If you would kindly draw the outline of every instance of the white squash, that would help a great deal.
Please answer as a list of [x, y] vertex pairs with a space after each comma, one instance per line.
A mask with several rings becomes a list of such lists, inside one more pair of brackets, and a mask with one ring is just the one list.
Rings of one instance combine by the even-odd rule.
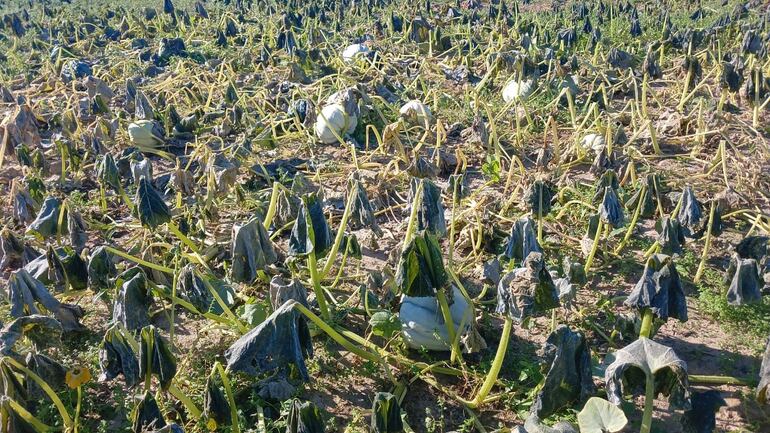
[[345, 135], [353, 133], [357, 125], [357, 116], [347, 114], [342, 104], [331, 104], [324, 107], [321, 112], [317, 117], [314, 129], [317, 137], [323, 144], [332, 144], [338, 142], [337, 136], [343, 139]]
[[502, 92], [503, 100], [508, 103], [516, 99], [526, 100], [534, 91], [536, 87], [534, 79], [530, 78], [528, 79], [524, 79], [520, 82], [516, 79], [510, 80], [504, 87]]
[[[399, 318], [402, 323], [402, 334], [409, 347], [416, 349], [424, 348], [428, 350], [439, 351], [451, 351], [447, 330], [436, 297], [415, 297], [403, 296], [399, 313]], [[453, 286], [453, 303], [450, 307], [450, 313], [456, 330], [462, 324], [463, 316], [467, 314], [465, 329], [457, 331], [464, 333], [472, 321], [472, 311], [465, 298], [457, 288]]]
[[150, 147], [154, 147], [164, 143], [163, 136], [163, 129], [157, 121], [153, 120], [138, 120], [128, 125], [128, 134], [131, 142], [139, 146]]
[[592, 151], [596, 154], [600, 153], [606, 147], [606, 143], [604, 135], [593, 133], [589, 133], [583, 138], [581, 142], [581, 146], [587, 151]]
[[347, 63], [351, 63], [359, 57], [364, 56], [372, 51], [366, 45], [362, 44], [352, 44], [345, 48], [342, 54], [343, 60]]
[[418, 100], [410, 100], [401, 107], [399, 111], [401, 117], [408, 122], [423, 126], [427, 129], [431, 125], [433, 118], [432, 113], [429, 107]]

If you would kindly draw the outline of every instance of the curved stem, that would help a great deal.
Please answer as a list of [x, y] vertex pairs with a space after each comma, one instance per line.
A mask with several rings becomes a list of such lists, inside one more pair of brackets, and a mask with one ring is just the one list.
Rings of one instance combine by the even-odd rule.
[[641, 188], [638, 202], [633, 216], [625, 235], [623, 239], [615, 250], [616, 254], [620, 252], [630, 238], [636, 226], [637, 221], [640, 214], [643, 201], [643, 198], [647, 191], [646, 188], [646, 184], [643, 184]]
[[272, 222], [277, 209], [277, 202], [279, 190], [279, 183], [274, 181], [269, 206], [263, 224], [265, 229], [269, 229]]
[[353, 189], [358, 187], [358, 183], [356, 180], [352, 185], [342, 218], [336, 235], [334, 243], [327, 257], [325, 265], [320, 274], [320, 278], [325, 278], [330, 271], [333, 265], [344, 235], [344, 232], [348, 222], [348, 220], [352, 212], [353, 202], [355, 195], [353, 193]]
[[474, 408], [481, 406], [494, 385], [501, 369], [510, 338], [512, 326], [512, 319], [506, 315], [501, 338], [496, 354], [489, 372], [486, 378], [470, 406]]
[[73, 421], [63, 403], [47, 382], [38, 375], [11, 357], [6, 355], [3, 360], [22, 372], [30, 379], [37, 383], [51, 400], [59, 413], [62, 419], [64, 425], [67, 429], [73, 425]]
[[331, 318], [324, 292], [321, 286], [321, 279], [318, 272], [315, 251], [311, 251], [307, 256], [307, 265], [310, 275], [314, 293], [315, 293], [321, 314], [325, 321], [330, 321]]
[[449, 343], [451, 349], [450, 362], [454, 362], [458, 354], [456, 350], [455, 341], [455, 333], [454, 324], [446, 297], [443, 290], [438, 290], [436, 295], [440, 308], [447, 332]]

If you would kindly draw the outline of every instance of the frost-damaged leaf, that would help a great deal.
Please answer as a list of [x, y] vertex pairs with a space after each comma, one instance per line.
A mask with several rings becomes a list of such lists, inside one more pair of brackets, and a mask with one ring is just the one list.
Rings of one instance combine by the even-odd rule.
[[503, 276], [498, 286], [498, 296], [496, 312], [507, 315], [520, 324], [525, 318], [541, 314], [546, 311], [559, 306], [558, 293], [551, 276], [545, 266], [543, 255], [537, 252], [533, 252], [525, 259], [522, 267], [517, 268]]
[[147, 391], [132, 412], [132, 433], [140, 433], [153, 432], [166, 427], [166, 423], [155, 399], [151, 393]]
[[82, 331], [85, 327], [79, 323], [79, 319], [84, 315], [84, 310], [79, 306], [61, 303], [52, 295], [48, 291], [42, 283], [33, 277], [24, 268], [12, 273], [8, 282], [8, 295], [11, 305], [10, 315], [16, 318], [31, 315], [41, 314], [35, 303], [40, 304], [60, 322], [64, 331]]
[[312, 357], [313, 350], [310, 332], [304, 317], [293, 308], [295, 301], [288, 301], [276, 310], [263, 322], [233, 343], [226, 351], [227, 367], [229, 371], [240, 371], [254, 376], [264, 373], [286, 368], [290, 363], [295, 366], [301, 378], [306, 381], [310, 380], [305, 361], [305, 357]]
[[103, 245], [96, 248], [89, 258], [87, 267], [88, 281], [90, 286], [93, 291], [97, 292], [111, 287], [112, 283], [111, 279], [117, 272], [111, 255]]
[[759, 373], [760, 380], [756, 392], [758, 401], [763, 404], [768, 402], [770, 395], [770, 338], [768, 338]]
[[411, 212], [417, 189], [422, 185], [422, 198], [417, 213], [417, 226], [419, 230], [426, 230], [441, 238], [447, 235], [447, 230], [444, 212], [444, 208], [441, 199], [441, 189], [428, 179], [424, 179], [412, 178], [411, 182], [410, 197], [411, 204], [407, 212]]
[[[40, 377], [55, 391], [60, 391], [64, 389], [66, 384], [65, 379], [67, 369], [57, 361], [43, 354], [31, 352], [27, 354], [25, 361], [26, 366]], [[28, 397], [33, 400], [40, 400], [46, 398], [46, 394], [44, 392], [34, 380], [27, 380], [26, 383]]]
[[298, 399], [294, 399], [291, 404], [288, 415], [286, 433], [325, 433], [324, 421], [320, 411], [316, 405], [310, 401], [303, 402]]
[[230, 406], [225, 394], [220, 385], [221, 380], [217, 380], [219, 374], [213, 373], [209, 375], [206, 382], [206, 390], [204, 394], [204, 409], [203, 414], [204, 418], [215, 421], [217, 426], [229, 426], [231, 422]]
[[13, 352], [13, 347], [18, 340], [23, 336], [27, 337], [33, 344], [37, 351], [60, 343], [61, 335], [63, 331], [61, 323], [55, 319], [47, 316], [39, 315], [29, 315], [16, 319], [4, 327], [0, 333], [0, 354], [5, 355], [11, 355]]
[[657, 174], [649, 174], [644, 178], [643, 182], [645, 186], [643, 194], [641, 185], [624, 205], [629, 212], [634, 212], [640, 200], [642, 201], [640, 213], [640, 216], [646, 218], [650, 218], [654, 216], [657, 209], [656, 201], [658, 194], [663, 194], [659, 189], [661, 180]]
[[554, 186], [550, 181], [542, 180], [536, 180], [531, 184], [524, 197], [528, 209], [532, 214], [534, 216], [539, 215], [547, 215], [551, 209], [552, 200], [555, 194]]
[[322, 209], [320, 200], [316, 194], [309, 194], [302, 199], [302, 204], [294, 224], [289, 241], [289, 248], [288, 252], [290, 256], [304, 256], [313, 252], [319, 258], [324, 256], [327, 251], [332, 247], [333, 238]]
[[141, 338], [139, 350], [139, 374], [140, 378], [145, 378], [149, 375], [155, 375], [158, 379], [162, 390], [167, 391], [177, 371], [177, 363], [166, 342], [161, 336], [158, 331], [154, 326], [150, 325], [141, 329]]
[[401, 409], [399, 405], [398, 400], [395, 395], [385, 392], [378, 392], [375, 396], [372, 408], [371, 423], [371, 429], [373, 433], [400, 433], [404, 432], [403, 422], [401, 416]]
[[[42, 239], [47, 239], [51, 237], [65, 233], [66, 228], [62, 226], [60, 231], [59, 220], [62, 202], [55, 197], [49, 196], [44, 201], [40, 210], [37, 215], [36, 219], [28, 226], [27, 231]], [[66, 209], [64, 209], [65, 214], [64, 218], [66, 218]], [[67, 219], [61, 219], [66, 223]]]
[[44, 430], [41, 431], [25, 420], [23, 416], [18, 413], [10, 403], [11, 399], [10, 397], [4, 395], [0, 397], [0, 409], [4, 415], [0, 420], [0, 429], [5, 432], [22, 433], [48, 433]]
[[608, 187], [604, 187], [604, 193], [602, 201], [599, 207], [599, 212], [601, 220], [615, 228], [623, 226], [625, 220], [622, 206], [615, 191], [612, 187], [606, 186]]
[[538, 242], [535, 230], [535, 222], [528, 216], [524, 216], [515, 222], [511, 230], [505, 252], [505, 256], [519, 265], [533, 252], [542, 253], [542, 250]]
[[119, 275], [117, 279], [119, 283], [122, 282], [118, 295], [114, 301], [113, 312], [113, 320], [122, 324], [127, 329], [133, 331], [141, 329], [149, 324], [149, 310], [152, 300], [152, 296], [148, 284], [146, 274], [139, 268], [135, 267], [128, 270]]
[[661, 220], [657, 221], [656, 226], [658, 233], [657, 243], [660, 245], [662, 253], [670, 255], [682, 253], [682, 247], [685, 242], [685, 236], [678, 220], [666, 216]]
[[232, 251], [233, 255], [231, 273], [231, 279], [235, 282], [242, 282], [251, 283], [257, 279], [258, 271], [265, 271], [268, 265], [275, 263], [278, 258], [269, 236], [263, 224], [255, 219], [251, 219], [244, 225], [234, 224], [232, 232]]
[[193, 265], [188, 264], [181, 270], [177, 280], [177, 295], [191, 303], [198, 311], [203, 313], [210, 312], [216, 314], [223, 314], [223, 309], [212, 294], [213, 289], [223, 302], [229, 307], [234, 304], [234, 299], [235, 295], [233, 289], [226, 283], [213, 277], [202, 276], [197, 273]]
[[125, 384], [129, 389], [139, 382], [140, 378], [139, 371], [139, 366], [136, 355], [127, 339], [132, 337], [126, 337], [117, 325], [114, 325], [106, 331], [100, 346], [99, 355], [99, 361], [101, 373], [98, 379], [100, 381], [112, 380], [123, 373]]
[[143, 177], [140, 181], [136, 194], [135, 201], [135, 210], [142, 225], [147, 228], [152, 229], [171, 220], [170, 210], [160, 195], [152, 186], [149, 180]]
[[562, 263], [562, 270], [564, 275], [568, 280], [571, 284], [579, 285], [583, 285], [587, 283], [587, 278], [583, 264], [576, 260], [574, 260], [569, 256], [564, 256]]
[[34, 216], [38, 209], [39, 205], [37, 201], [29, 195], [29, 192], [22, 188], [19, 188], [12, 192], [13, 200], [13, 207], [12, 212], [14, 220], [22, 224], [27, 224], [34, 220]]
[[645, 383], [646, 377], [653, 377], [655, 395], [661, 394], [669, 398], [669, 403], [673, 408], [690, 409], [690, 395], [687, 368], [686, 363], [677, 356], [673, 349], [646, 338], [641, 338], [616, 352], [614, 360], [607, 368], [605, 372], [605, 381], [607, 385], [608, 400], [615, 405], [620, 405], [624, 394], [644, 394]]
[[760, 261], [767, 255], [768, 244], [770, 241], [770, 237], [766, 236], [747, 236], [734, 248], [740, 258], [746, 259], [751, 258]]
[[703, 231], [707, 222], [703, 216], [700, 203], [696, 198], [692, 188], [688, 184], [682, 192], [681, 205], [678, 213], [676, 217], [682, 227], [684, 236], [698, 238]]
[[50, 245], [45, 255], [47, 267], [47, 275], [43, 279], [34, 274], [32, 275], [41, 280], [44, 284], [50, 282], [56, 284], [58, 289], [64, 290], [68, 288], [67, 285], [71, 286], [74, 290], [85, 290], [88, 286], [88, 276], [87, 263], [74, 251], [69, 247], [64, 247], [55, 249]]
[[444, 267], [442, 254], [436, 237], [427, 231], [423, 231], [415, 236], [409, 243], [402, 253], [397, 270], [396, 283], [402, 294], [412, 297], [434, 297], [437, 290], [445, 287], [448, 283], [448, 277]]
[[10, 270], [17, 269], [28, 264], [41, 254], [32, 247], [24, 244], [23, 240], [18, 238], [11, 230], [4, 228], [0, 233], [0, 270]]
[[280, 275], [275, 275], [270, 282], [269, 297], [273, 309], [277, 309], [288, 301], [293, 300], [298, 302], [306, 307], [310, 307], [307, 300], [307, 292], [305, 288], [298, 279], [291, 279], [290, 282], [286, 282]]
[[364, 185], [356, 179], [351, 179], [349, 182], [348, 194], [352, 196], [352, 206], [349, 223], [352, 230], [356, 230], [364, 228], [370, 228], [378, 237], [382, 232], [377, 223], [372, 206], [370, 202]]
[[627, 306], [636, 308], [640, 311], [646, 308], [650, 308], [656, 317], [665, 320], [671, 317], [676, 318], [683, 322], [688, 320], [686, 299], [678, 272], [672, 258], [663, 254], [654, 254], [647, 262], [642, 276], [624, 303]]
[[614, 433], [623, 429], [628, 422], [624, 413], [621, 409], [605, 400], [597, 397], [591, 397], [577, 416], [578, 423], [581, 433]]
[[702, 392], [694, 392], [691, 397], [692, 408], [684, 413], [681, 419], [684, 433], [712, 433], [716, 428], [716, 419], [715, 415], [719, 408], [727, 405], [719, 391], [713, 390]]
[[753, 258], [745, 259], [737, 257], [734, 254], [727, 274], [732, 273], [732, 278], [728, 289], [727, 296], [728, 304], [736, 306], [760, 302], [762, 297], [761, 290], [764, 284], [757, 261]]
[[600, 202], [603, 198], [605, 194], [605, 187], [610, 187], [617, 192], [619, 185], [619, 181], [616, 172], [613, 170], [608, 170], [603, 173], [594, 186], [594, 191], [593, 202], [596, 203]]
[[576, 401], [584, 401], [595, 392], [595, 388], [592, 377], [590, 349], [582, 333], [574, 332], [564, 325], [560, 325], [548, 338], [543, 349], [545, 363], [550, 365], [542, 389], [538, 392], [531, 410], [541, 419], [546, 418]]

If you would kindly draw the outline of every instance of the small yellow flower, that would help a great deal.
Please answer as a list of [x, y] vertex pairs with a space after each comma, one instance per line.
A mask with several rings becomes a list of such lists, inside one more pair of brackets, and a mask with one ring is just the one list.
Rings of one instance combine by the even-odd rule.
[[209, 418], [206, 423], [206, 426], [209, 431], [214, 431], [218, 428], [217, 423], [213, 418]]
[[69, 388], [76, 389], [86, 383], [91, 379], [91, 374], [88, 368], [82, 367], [76, 367], [66, 372], [65, 381]]

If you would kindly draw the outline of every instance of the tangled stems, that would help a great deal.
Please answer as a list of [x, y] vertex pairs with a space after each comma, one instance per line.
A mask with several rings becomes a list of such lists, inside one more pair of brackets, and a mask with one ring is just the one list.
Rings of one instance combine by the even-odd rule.
[[59, 413], [66, 431], [71, 429], [73, 425], [73, 421], [63, 403], [47, 382], [35, 373], [11, 357], [7, 356], [2, 359], [2, 362], [6, 362], [16, 369], [24, 373], [29, 378], [36, 382], [51, 400]]

